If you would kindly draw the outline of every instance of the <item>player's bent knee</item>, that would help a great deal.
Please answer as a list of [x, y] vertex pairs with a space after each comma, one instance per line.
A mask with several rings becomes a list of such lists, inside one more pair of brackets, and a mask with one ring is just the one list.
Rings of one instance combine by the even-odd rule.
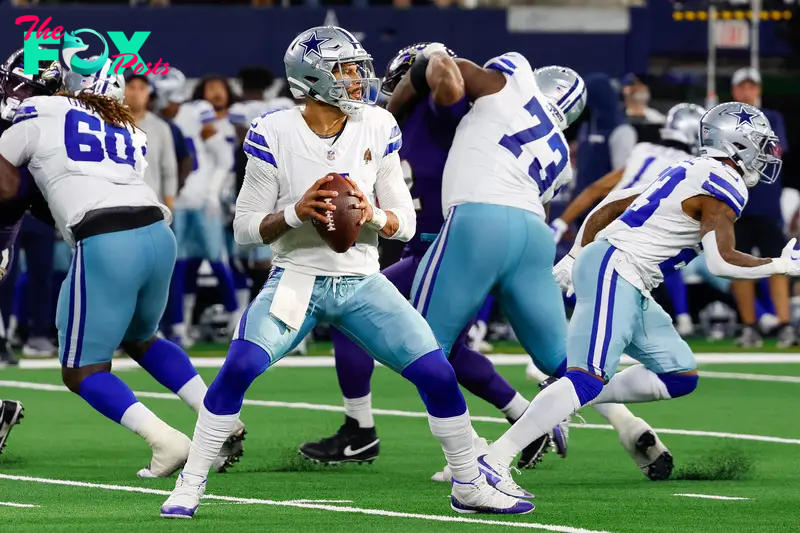
[[664, 374], [658, 374], [659, 379], [664, 383], [671, 398], [675, 398], [687, 395], [694, 391], [697, 387], [699, 376], [695, 374], [675, 373], [668, 373]]
[[111, 362], [88, 365], [83, 367], [73, 368], [62, 365], [62, 380], [65, 386], [73, 393], [80, 395], [80, 387], [83, 380], [96, 373], [101, 372], [109, 372], [111, 369]]
[[143, 341], [122, 341], [122, 348], [133, 360], [138, 361], [143, 357], [154, 343], [159, 339], [154, 335], [150, 338]]
[[462, 415], [466, 410], [466, 404], [459, 387], [455, 372], [442, 351], [438, 349], [424, 355], [405, 368], [401, 375], [413, 383], [417, 388], [425, 404], [429, 414], [438, 418], [447, 418]]
[[220, 415], [233, 414], [239, 412], [246, 391], [255, 379], [267, 369], [271, 362], [269, 354], [261, 347], [256, 344], [246, 340], [234, 340], [231, 344], [227, 357], [219, 373], [209, 388], [204, 401], [205, 407], [212, 413]]
[[569, 379], [572, 383], [581, 405], [585, 405], [596, 398], [602, 390], [604, 385], [603, 380], [583, 370], [569, 370], [564, 374], [564, 378]]

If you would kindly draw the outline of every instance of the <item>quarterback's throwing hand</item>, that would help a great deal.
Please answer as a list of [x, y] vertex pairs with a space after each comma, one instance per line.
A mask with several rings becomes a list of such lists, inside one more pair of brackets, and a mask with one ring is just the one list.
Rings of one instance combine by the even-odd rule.
[[360, 201], [358, 203], [353, 205], [352, 208], [362, 210], [362, 216], [357, 226], [361, 226], [373, 219], [373, 208], [364, 194], [358, 187], [358, 185], [350, 178], [346, 176], [346, 179], [353, 189], [350, 194], [354, 196]]
[[325, 211], [333, 211], [337, 208], [330, 202], [325, 199], [337, 197], [339, 192], [319, 189], [324, 184], [331, 181], [333, 177], [327, 175], [318, 180], [310, 187], [299, 201], [295, 205], [295, 210], [297, 215], [300, 220], [305, 221], [315, 219], [323, 224], [327, 224], [328, 220], [325, 215]]

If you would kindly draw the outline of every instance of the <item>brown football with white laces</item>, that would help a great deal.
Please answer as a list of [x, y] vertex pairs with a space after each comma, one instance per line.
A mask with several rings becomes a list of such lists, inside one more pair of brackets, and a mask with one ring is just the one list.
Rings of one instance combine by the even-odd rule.
[[358, 224], [364, 211], [353, 206], [359, 202], [357, 197], [350, 194], [352, 187], [348, 181], [338, 173], [329, 173], [334, 179], [321, 185], [320, 190], [338, 191], [338, 196], [334, 198], [325, 198], [325, 202], [331, 203], [337, 208], [333, 211], [326, 211], [322, 213], [329, 219], [326, 225], [316, 219], [312, 219], [313, 224], [323, 241], [333, 250], [338, 253], [345, 253], [355, 244], [360, 228]]

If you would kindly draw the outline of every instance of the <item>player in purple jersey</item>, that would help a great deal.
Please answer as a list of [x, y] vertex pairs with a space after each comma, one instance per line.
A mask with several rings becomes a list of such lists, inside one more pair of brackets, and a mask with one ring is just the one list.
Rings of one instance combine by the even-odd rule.
[[[394, 90], [429, 43], [419, 43], [400, 50], [387, 67], [382, 89], [385, 95], [392, 97], [388, 108], [395, 116], [401, 126], [404, 141], [399, 153], [417, 213], [417, 233], [408, 243], [399, 262], [385, 269], [383, 273], [405, 296], [409, 298], [416, 270], [423, 256], [440, 231], [444, 222], [441, 197], [442, 176], [447, 156], [460, 120], [470, 109], [459, 70], [452, 58], [456, 55], [447, 48], [448, 56], [440, 54], [445, 60], [431, 65], [426, 79], [432, 91], [424, 98], [409, 98], [409, 92]], [[346, 462], [371, 462], [378, 456], [379, 444], [371, 408], [370, 380], [375, 361], [358, 346], [338, 331], [332, 330], [337, 375], [344, 398], [345, 423], [335, 434], [316, 442], [303, 443], [299, 450], [304, 457], [316, 461], [331, 464]], [[452, 348], [449, 359], [461, 385], [474, 394], [499, 408], [513, 425], [530, 403], [499, 375], [487, 357], [467, 346], [468, 324]], [[525, 449], [519, 463], [523, 466], [533, 467], [546, 449], [549, 439], [546, 435]]]
[[[60, 70], [55, 62], [40, 62], [39, 73], [32, 75], [23, 74], [24, 57], [22, 48], [13, 53], [0, 67], [0, 136], [11, 126], [20, 103], [28, 97], [55, 94], [60, 84]], [[16, 238], [23, 216], [29, 211], [38, 218], [50, 224], [54, 224], [49, 209], [33, 179], [26, 169], [20, 169], [20, 188], [13, 198], [0, 202], [0, 284], [13, 266], [13, 251]], [[24, 409], [22, 403], [17, 401], [0, 399], [0, 453], [2, 453], [11, 430], [23, 416]], [[0, 366], [18, 364], [10, 352], [5, 335], [4, 318], [0, 315]]]

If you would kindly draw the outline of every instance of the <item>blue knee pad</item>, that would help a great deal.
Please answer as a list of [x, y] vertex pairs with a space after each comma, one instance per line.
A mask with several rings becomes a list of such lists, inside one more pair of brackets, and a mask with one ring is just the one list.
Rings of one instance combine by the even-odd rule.
[[663, 374], [658, 374], [659, 379], [664, 383], [671, 398], [675, 398], [687, 395], [696, 389], [699, 379], [699, 375], [690, 375], [671, 373], [667, 373]]
[[569, 379], [572, 383], [581, 404], [585, 405], [597, 397], [603, 389], [604, 384], [602, 380], [587, 373], [582, 371], [571, 370], [565, 373], [564, 378]]
[[567, 362], [565, 358], [559, 365], [552, 376], [555, 377], [559, 378], [563, 377], [566, 374]]
[[429, 414], [438, 418], [448, 418], [463, 415], [467, 409], [465, 401], [458, 384], [455, 372], [440, 348], [424, 355], [412, 363], [402, 371], [401, 375], [410, 381], [416, 386]]
[[268, 368], [271, 362], [269, 354], [261, 347], [247, 340], [234, 340], [231, 344], [227, 357], [219, 373], [209, 388], [204, 401], [204, 405], [209, 412], [219, 415], [226, 415], [238, 413], [241, 409], [245, 393], [253, 381]]

